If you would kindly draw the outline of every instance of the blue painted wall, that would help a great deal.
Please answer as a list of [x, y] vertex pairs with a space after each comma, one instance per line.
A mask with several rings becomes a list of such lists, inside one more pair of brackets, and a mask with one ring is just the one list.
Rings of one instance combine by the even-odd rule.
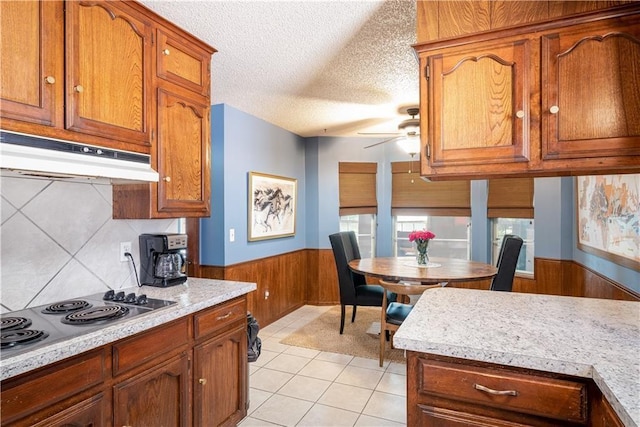
[[[305, 150], [304, 139], [294, 134], [227, 105], [216, 105], [211, 109], [212, 141], [212, 163], [218, 167], [212, 171], [212, 189], [215, 189], [216, 198], [212, 198], [212, 217], [201, 220], [201, 263], [207, 265], [224, 266], [306, 248], [306, 207]], [[254, 242], [248, 242], [248, 175], [250, 171], [282, 176], [298, 179], [296, 231], [295, 236]], [[229, 229], [235, 229], [235, 242], [229, 242]], [[223, 195], [220, 199], [220, 186], [223, 186]]]
[[[226, 105], [215, 105], [212, 109], [212, 217], [201, 221], [201, 264], [223, 266], [307, 248], [330, 249], [328, 235], [339, 230], [338, 165], [339, 161], [378, 162], [377, 185], [378, 215], [376, 250], [378, 256], [392, 256], [391, 179], [391, 162], [411, 160], [394, 142], [367, 149], [363, 148], [383, 139], [322, 137], [303, 138]], [[534, 190], [535, 222], [535, 257], [574, 260], [640, 293], [640, 273], [578, 250], [576, 244], [574, 200], [574, 179], [570, 177], [557, 178], [536, 178]], [[295, 237], [252, 242], [247, 242], [248, 171], [253, 171], [298, 178], [298, 212]], [[490, 263], [490, 225], [486, 216], [487, 184], [485, 179], [471, 182], [472, 224], [472, 259]], [[229, 228], [235, 228], [236, 242], [228, 242]]]

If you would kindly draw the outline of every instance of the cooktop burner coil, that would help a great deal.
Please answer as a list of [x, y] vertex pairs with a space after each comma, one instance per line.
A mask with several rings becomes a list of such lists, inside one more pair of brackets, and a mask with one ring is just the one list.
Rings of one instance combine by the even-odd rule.
[[3, 317], [1, 320], [1, 331], [4, 332], [12, 330], [23, 329], [27, 328], [33, 323], [30, 319], [23, 317]]
[[116, 305], [98, 306], [89, 308], [74, 312], [66, 315], [61, 321], [66, 324], [82, 325], [83, 324], [93, 324], [101, 322], [105, 322], [120, 318], [128, 314], [130, 309], [127, 307], [115, 304]]
[[83, 309], [92, 307], [92, 304], [84, 300], [68, 300], [52, 304], [44, 308], [41, 312], [45, 314], [61, 314], [73, 312]]
[[50, 336], [47, 332], [38, 330], [24, 329], [17, 330], [13, 330], [6, 332], [2, 332], [0, 335], [0, 348], [9, 348], [18, 345], [28, 344], [42, 340]]

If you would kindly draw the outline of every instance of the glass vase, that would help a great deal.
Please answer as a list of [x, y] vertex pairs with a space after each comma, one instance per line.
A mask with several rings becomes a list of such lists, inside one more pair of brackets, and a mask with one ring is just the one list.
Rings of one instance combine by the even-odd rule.
[[422, 265], [427, 265], [429, 261], [428, 252], [428, 245], [429, 241], [428, 240], [424, 241], [416, 241], [416, 260], [417, 264]]

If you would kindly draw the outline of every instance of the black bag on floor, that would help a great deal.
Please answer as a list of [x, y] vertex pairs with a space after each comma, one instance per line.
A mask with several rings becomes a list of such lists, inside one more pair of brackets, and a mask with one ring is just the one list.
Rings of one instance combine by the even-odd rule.
[[261, 352], [261, 340], [258, 336], [259, 329], [259, 325], [257, 321], [250, 312], [247, 315], [247, 326], [248, 348], [248, 362], [253, 362], [257, 360]]

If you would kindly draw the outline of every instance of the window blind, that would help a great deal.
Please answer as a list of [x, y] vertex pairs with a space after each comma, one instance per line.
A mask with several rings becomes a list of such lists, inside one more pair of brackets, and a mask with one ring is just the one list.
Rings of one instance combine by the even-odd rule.
[[339, 215], [377, 214], [376, 180], [377, 168], [377, 163], [339, 162]]
[[470, 197], [470, 180], [429, 182], [422, 179], [419, 174], [419, 162], [393, 162], [391, 166], [392, 170], [392, 199], [391, 204], [393, 216], [404, 215], [458, 216], [471, 216]]
[[534, 214], [533, 198], [534, 188], [534, 183], [533, 178], [502, 178], [500, 179], [489, 179], [488, 184], [487, 216], [490, 218], [533, 218]]

